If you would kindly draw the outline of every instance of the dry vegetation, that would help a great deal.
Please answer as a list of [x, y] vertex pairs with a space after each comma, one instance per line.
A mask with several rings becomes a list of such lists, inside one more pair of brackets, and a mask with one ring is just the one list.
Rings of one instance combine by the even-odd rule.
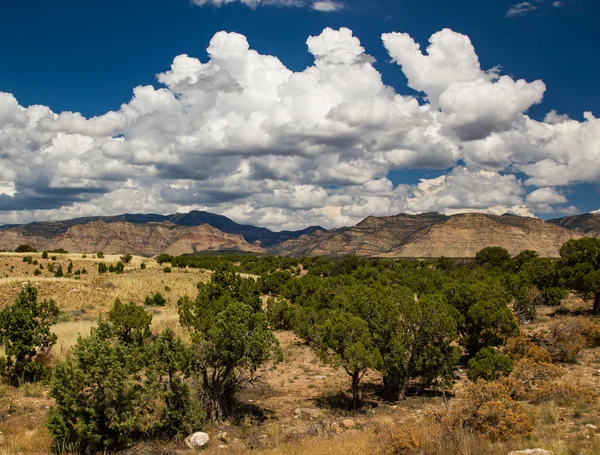
[[[351, 414], [335, 407], [339, 391], [348, 385], [347, 374], [322, 364], [311, 349], [290, 332], [276, 332], [285, 356], [281, 365], [263, 367], [260, 381], [244, 390], [240, 396], [245, 405], [245, 414], [219, 428], [204, 428], [213, 436], [224, 430], [228, 435], [220, 440], [214, 439], [204, 452], [208, 454], [305, 455], [411, 454], [506, 455], [512, 450], [539, 447], [551, 450], [555, 455], [600, 454], [600, 410], [597, 405], [600, 388], [600, 354], [598, 329], [586, 320], [571, 316], [555, 317], [542, 310], [540, 320], [524, 327], [527, 337], [546, 337], [548, 353], [563, 363], [550, 363], [549, 355], [523, 338], [508, 346], [516, 361], [513, 374], [493, 386], [470, 383], [459, 370], [461, 378], [446, 397], [410, 398], [394, 405], [381, 400], [375, 392], [382, 379], [376, 373], [366, 376], [364, 392], [368, 404], [361, 413]], [[45, 266], [40, 276], [32, 275], [37, 266], [22, 262], [23, 254], [0, 253], [0, 306], [12, 303], [21, 286], [30, 281], [39, 289], [40, 299], [55, 299], [61, 311], [61, 322], [52, 329], [59, 336], [54, 355], [63, 357], [81, 334], [87, 334], [99, 316], [105, 315], [115, 298], [142, 304], [146, 295], [160, 291], [167, 299], [167, 306], [152, 308], [154, 330], [169, 327], [184, 335], [179, 325], [175, 301], [183, 295], [195, 296], [196, 282], [209, 279], [209, 271], [175, 270], [167, 274], [155, 261], [136, 257], [122, 275], [97, 273], [97, 263], [117, 262], [118, 256], [101, 259], [79, 255], [55, 255], [65, 271], [71, 259], [75, 269], [85, 268], [89, 273], [78, 278], [55, 278], [47, 269], [48, 260], [42, 260], [39, 254], [31, 255]], [[0, 430], [3, 434], [0, 455], [49, 454], [50, 439], [44, 425], [48, 407], [53, 405], [43, 384], [29, 384], [18, 389], [0, 385]], [[181, 441], [140, 446], [127, 452], [133, 454], [162, 454], [189, 453]], [[569, 305], [573, 309], [586, 304], [573, 298]], [[139, 269], [143, 260], [147, 269]], [[551, 346], [550, 338], [558, 342]]]

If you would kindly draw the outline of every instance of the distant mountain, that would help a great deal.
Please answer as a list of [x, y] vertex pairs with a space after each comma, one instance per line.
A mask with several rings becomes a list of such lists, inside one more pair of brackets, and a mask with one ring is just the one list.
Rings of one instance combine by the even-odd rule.
[[582, 234], [533, 218], [510, 215], [497, 216], [478, 213], [461, 214], [450, 216], [434, 213], [417, 215], [402, 214], [386, 217], [369, 217], [353, 227], [337, 229], [329, 231], [318, 231], [275, 246], [269, 250], [275, 254], [297, 256], [339, 256], [351, 254], [372, 257], [416, 257], [420, 258], [441, 257], [474, 257], [477, 251], [489, 246], [500, 246], [505, 248], [512, 254], [516, 254], [526, 249], [536, 250], [544, 257], [557, 257], [561, 246], [571, 238], [580, 238]]
[[502, 246], [514, 255], [525, 249], [537, 250], [541, 256], [557, 257], [561, 246], [570, 239], [590, 235], [600, 236], [600, 214], [587, 214], [546, 222], [537, 218], [508, 215], [497, 216], [478, 213], [461, 214], [450, 216], [437, 213], [414, 215], [402, 214], [384, 217], [371, 216], [354, 226], [327, 231], [318, 227], [311, 227], [304, 230], [275, 232], [265, 228], [238, 224], [224, 216], [200, 211], [194, 211], [186, 214], [158, 215], [123, 214], [118, 216], [81, 218], [57, 222], [41, 222], [18, 226], [5, 226], [0, 229], [0, 249], [12, 250], [21, 244], [30, 244], [39, 250], [61, 248], [75, 252], [92, 252], [96, 251], [138, 254], [148, 256], [163, 252], [178, 254], [206, 251], [268, 252], [272, 254], [292, 256], [342, 256], [352, 254], [365, 257], [474, 257], [477, 251], [489, 246]]
[[82, 225], [98, 221], [106, 223], [114, 223], [121, 222], [137, 224], [142, 224], [154, 222], [167, 222], [182, 226], [193, 226], [210, 225], [225, 233], [240, 235], [249, 243], [257, 243], [262, 247], [266, 247], [324, 229], [318, 226], [309, 227], [300, 231], [287, 231], [275, 232], [266, 228], [239, 224], [224, 216], [204, 211], [192, 211], [186, 214], [163, 215], [155, 214], [126, 214], [114, 216], [78, 218], [55, 222], [37, 222], [24, 225], [8, 225], [0, 227], [0, 231], [17, 227], [21, 229], [24, 235], [29, 235], [50, 238], [67, 232], [72, 226]]
[[588, 235], [598, 237], [600, 237], [600, 214], [592, 213], [583, 214], [548, 220], [547, 222], [556, 225]]
[[160, 253], [175, 255], [205, 251], [218, 251], [264, 253], [264, 249], [246, 242], [242, 236], [223, 232], [209, 225], [193, 226], [180, 226], [167, 222], [130, 223], [118, 221], [108, 223], [103, 221], [91, 221], [81, 224], [73, 224], [65, 231], [52, 236], [32, 234], [29, 227], [14, 227], [0, 231], [0, 250], [11, 250], [22, 244], [28, 244], [41, 251], [61, 248], [71, 252], [91, 253], [100, 252], [111, 254], [132, 254], [144, 256], [153, 256]]

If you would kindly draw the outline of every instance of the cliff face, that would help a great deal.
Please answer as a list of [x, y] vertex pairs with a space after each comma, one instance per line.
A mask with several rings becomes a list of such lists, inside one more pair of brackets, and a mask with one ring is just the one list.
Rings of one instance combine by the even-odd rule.
[[73, 225], [65, 232], [51, 237], [32, 235], [21, 227], [12, 228], [0, 231], [0, 249], [11, 250], [22, 244], [28, 244], [39, 250], [51, 250], [61, 248], [71, 252], [99, 252], [121, 254], [127, 253], [145, 256], [151, 256], [164, 252], [174, 255], [204, 251], [216, 251], [265, 252], [262, 248], [252, 245], [245, 241], [241, 235], [226, 234], [211, 226], [206, 225], [189, 227], [177, 226], [171, 223], [151, 223], [138, 224], [119, 222], [106, 223], [101, 221], [93, 221], [86, 224]]
[[600, 237], [600, 214], [596, 213], [587, 213], [584, 214], [556, 219], [548, 220], [549, 223], [585, 234], [589, 236]]
[[512, 255], [526, 249], [532, 249], [547, 257], [557, 257], [561, 246], [570, 239], [582, 237], [582, 234], [547, 223], [539, 219], [506, 215], [496, 216], [476, 213], [447, 216], [436, 214], [410, 215], [401, 214], [391, 217], [369, 217], [355, 227], [317, 233], [280, 244], [271, 250], [275, 253], [295, 256], [316, 255], [337, 256], [349, 254], [374, 257], [474, 257], [477, 251], [489, 246], [500, 246], [506, 248]]

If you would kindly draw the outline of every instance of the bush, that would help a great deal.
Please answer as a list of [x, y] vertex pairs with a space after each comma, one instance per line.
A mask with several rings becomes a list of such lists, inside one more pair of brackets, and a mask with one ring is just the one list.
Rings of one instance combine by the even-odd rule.
[[108, 270], [108, 268], [104, 262], [102, 262], [98, 264], [98, 272], [99, 274], [103, 274], [107, 272]]
[[84, 268], [81, 270], [81, 274], [88, 274], [87, 270]]
[[502, 382], [511, 396], [515, 399], [523, 401], [535, 401], [539, 388], [556, 380], [564, 375], [567, 372], [562, 368], [552, 364], [544, 362], [538, 362], [529, 358], [523, 358], [515, 363], [511, 374], [506, 378], [502, 380]]
[[468, 365], [469, 367], [468, 376], [470, 380], [475, 381], [479, 379], [483, 379], [487, 381], [495, 379], [501, 376], [509, 374], [512, 370], [513, 366], [512, 360], [507, 356], [499, 352], [495, 348], [489, 347], [481, 350], [477, 353], [475, 357], [469, 360]]
[[42, 273], [40, 269], [36, 269], [34, 272], [34, 276], [38, 276], [42, 274], [40, 273]]
[[477, 253], [475, 259], [478, 264], [484, 266], [493, 267], [506, 268], [510, 265], [511, 261], [511, 257], [507, 250], [501, 247], [488, 247], [483, 249]]
[[80, 338], [67, 359], [56, 366], [51, 388], [51, 394], [57, 405], [50, 410], [47, 426], [53, 441], [53, 451], [58, 452], [96, 453], [124, 449], [131, 444], [133, 433], [145, 430], [144, 423], [144, 414], [151, 412], [150, 407], [154, 398], [150, 393], [150, 388], [139, 378], [141, 358], [126, 345], [105, 337], [100, 331], [94, 331], [90, 337]]
[[523, 405], [513, 400], [504, 386], [497, 382], [478, 381], [467, 385], [464, 391], [458, 395], [457, 399], [452, 402], [447, 410], [438, 415], [438, 420], [447, 434], [456, 434], [456, 432], [471, 431], [484, 435], [492, 441], [499, 441], [522, 437], [526, 437], [531, 434], [533, 428]]
[[18, 386], [22, 382], [29, 382], [38, 380], [44, 377], [47, 371], [42, 362], [38, 362], [38, 356], [48, 352], [56, 342], [56, 335], [50, 332], [50, 326], [56, 323], [59, 311], [54, 300], [37, 302], [37, 289], [28, 284], [19, 294], [14, 304], [5, 307], [0, 313], [0, 341], [4, 347], [5, 355], [0, 358], [0, 373], [12, 385]]
[[96, 254], [97, 258], [101, 258], [100, 259], [104, 258], [104, 254], [101, 252], [99, 252]]
[[277, 299], [269, 298], [267, 305], [267, 309], [266, 313], [269, 324], [273, 330], [291, 330], [293, 326], [293, 322], [296, 315], [296, 307], [291, 304], [285, 299]]
[[554, 322], [548, 329], [537, 332], [533, 337], [533, 341], [547, 351], [554, 362], [576, 363], [577, 354], [585, 347], [595, 347], [600, 345], [600, 326], [583, 317], [577, 317]]
[[45, 251], [43, 252], [41, 257], [44, 259], [48, 259], [48, 253], [49, 252]]
[[144, 270], [147, 267], [145, 263], [141, 263], [140, 265], [140, 269]]
[[170, 263], [173, 259], [173, 257], [167, 254], [163, 253], [157, 256], [156, 261], [160, 264], [166, 263]]
[[20, 253], [37, 252], [37, 249], [34, 248], [29, 245], [19, 245], [15, 250], [16, 253]]
[[551, 357], [547, 351], [534, 343], [524, 336], [519, 336], [510, 338], [507, 341], [505, 352], [512, 360], [516, 361], [525, 358], [533, 360], [539, 363], [551, 363]]
[[23, 257], [23, 258], [22, 262], [30, 264], [32, 264], [33, 259], [32, 256], [27, 256]]
[[172, 272], [171, 267], [168, 267], [168, 266], [164, 268], [164, 273], [170, 273]]
[[125, 264], [129, 264], [133, 258], [131, 254], [127, 254], [125, 255], [120, 257], [121, 261]]
[[55, 277], [59, 278], [62, 277], [63, 277], [63, 272], [62, 265], [59, 265], [58, 268], [55, 273]]
[[150, 306], [165, 306], [167, 302], [160, 292], [158, 292], [152, 296], [147, 296], [145, 300], [145, 305]]
[[47, 269], [50, 273], [54, 273], [55, 267], [54, 263], [48, 263], [47, 268]]

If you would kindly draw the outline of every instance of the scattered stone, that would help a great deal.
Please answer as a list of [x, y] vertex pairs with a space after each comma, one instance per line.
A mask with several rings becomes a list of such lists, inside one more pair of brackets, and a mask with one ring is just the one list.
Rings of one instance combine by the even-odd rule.
[[224, 431], [221, 432], [215, 435], [215, 439], [216, 439], [222, 442], [228, 442], [228, 433]]
[[322, 380], [326, 379], [326, 376], [320, 375], [318, 375], [313, 378], [315, 379]]
[[185, 442], [188, 448], [193, 449], [198, 449], [204, 447], [208, 442], [210, 438], [208, 434], [203, 432], [197, 432], [185, 438]]
[[553, 453], [547, 450], [539, 448], [535, 448], [537, 449], [529, 449], [517, 451], [510, 452], [508, 455], [554, 455]]
[[354, 420], [352, 419], [345, 419], [341, 421], [341, 424], [344, 428], [349, 429], [353, 428], [356, 424]]
[[225, 445], [221, 444], [222, 445], [218, 445], [218, 448], [221, 449], [225, 449], [229, 446]]
[[593, 429], [591, 430], [596, 430], [597, 428], [597, 426], [592, 424], [586, 424], [586, 428]]
[[319, 418], [322, 414], [320, 410], [315, 408], [296, 408], [294, 412], [295, 416], [297, 417], [305, 415], [311, 418]]

